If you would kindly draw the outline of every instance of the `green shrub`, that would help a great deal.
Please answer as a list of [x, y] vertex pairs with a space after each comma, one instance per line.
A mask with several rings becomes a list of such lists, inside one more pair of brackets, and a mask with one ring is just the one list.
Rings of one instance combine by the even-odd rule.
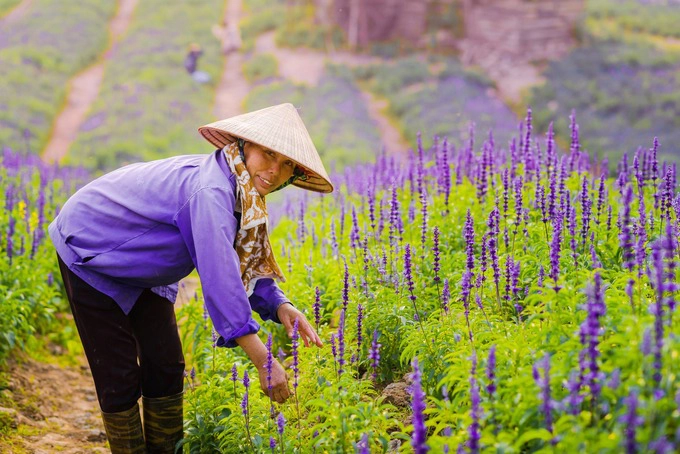
[[[156, 159], [173, 155], [207, 152], [211, 146], [196, 134], [197, 127], [214, 120], [210, 110], [223, 66], [223, 58], [217, 41], [206, 24], [215, 24], [215, 11], [221, 11], [222, 2], [216, 0], [166, 3], [160, 0], [147, 0], [138, 4], [133, 20], [128, 31], [108, 60], [100, 93], [85, 122], [88, 127], [81, 131], [68, 156], [69, 162], [83, 162], [106, 170], [126, 162]], [[190, 43], [199, 43], [204, 51], [198, 62], [198, 69], [211, 75], [211, 82], [202, 85], [193, 80], [182, 65]]]
[[278, 73], [278, 62], [276, 58], [273, 54], [258, 54], [253, 57], [244, 63], [243, 68], [243, 73], [245, 77], [250, 83], [254, 83], [264, 79], [276, 77]]

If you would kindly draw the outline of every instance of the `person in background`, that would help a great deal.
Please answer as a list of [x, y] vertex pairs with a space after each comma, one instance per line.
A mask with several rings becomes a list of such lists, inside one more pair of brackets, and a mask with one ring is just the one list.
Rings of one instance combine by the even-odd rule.
[[184, 66], [187, 71], [190, 75], [197, 71], [198, 60], [203, 53], [201, 48], [197, 43], [193, 43], [189, 46], [187, 54], [184, 61]]
[[200, 46], [196, 43], [192, 43], [189, 47], [187, 54], [184, 61], [184, 66], [188, 73], [191, 75], [192, 79], [201, 84], [208, 83], [211, 79], [209, 74], [203, 71], [198, 71], [198, 61], [203, 52]]
[[[291, 184], [313, 191], [328, 193], [334, 188], [295, 106], [282, 104], [215, 122], [199, 128], [199, 133], [218, 149], [209, 154], [178, 156], [155, 161], [128, 165], [92, 181], [69, 198], [48, 230], [56, 249], [65, 290], [91, 370], [111, 452], [172, 452], [183, 436], [183, 393], [185, 365], [173, 305], [177, 295], [178, 281], [196, 269], [201, 281], [205, 305], [218, 337], [217, 347], [241, 347], [257, 369], [262, 390], [267, 391], [267, 350], [257, 333], [260, 327], [253, 317], [254, 310], [262, 319], [282, 323], [290, 336], [297, 319], [300, 337], [306, 346], [323, 344], [308, 321], [276, 284], [285, 278], [275, 259], [268, 236], [265, 196]], [[274, 360], [271, 373], [272, 399], [283, 403], [290, 395], [286, 372], [280, 363]], [[138, 400], [143, 402], [143, 428]]]

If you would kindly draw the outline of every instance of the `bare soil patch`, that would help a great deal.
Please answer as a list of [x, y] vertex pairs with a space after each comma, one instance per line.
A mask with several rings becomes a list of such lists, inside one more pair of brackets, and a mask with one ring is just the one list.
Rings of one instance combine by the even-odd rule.
[[19, 362], [15, 360], [9, 360], [9, 380], [3, 392], [3, 401], [12, 400], [15, 404], [15, 408], [0, 408], [0, 412], [10, 416], [12, 431], [8, 437], [0, 438], [0, 452], [25, 453], [33, 453], [37, 454], [58, 452], [71, 454], [109, 452], [91, 375], [83, 357], [80, 365], [67, 367], [38, 362], [30, 359]]

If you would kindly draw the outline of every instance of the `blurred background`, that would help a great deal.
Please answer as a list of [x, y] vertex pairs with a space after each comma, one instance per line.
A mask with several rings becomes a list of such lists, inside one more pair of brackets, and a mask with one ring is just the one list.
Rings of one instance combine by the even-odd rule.
[[82, 165], [102, 172], [133, 161], [213, 151], [197, 133], [197, 127], [214, 120], [283, 102], [292, 102], [299, 110], [328, 168], [339, 170], [353, 163], [373, 161], [379, 153], [403, 154], [416, 147], [419, 133], [424, 147], [431, 147], [437, 137], [457, 147], [473, 138], [480, 147], [492, 129], [496, 146], [505, 148], [531, 107], [535, 136], [541, 138], [553, 121], [559, 146], [568, 149], [571, 140], [570, 117], [574, 112], [582, 147], [596, 157], [608, 156], [612, 171], [621, 155], [652, 146], [654, 137], [659, 137], [661, 159], [673, 159], [680, 154], [680, 0], [172, 0], [0, 0], [0, 146], [24, 153], [38, 154], [48, 161]]

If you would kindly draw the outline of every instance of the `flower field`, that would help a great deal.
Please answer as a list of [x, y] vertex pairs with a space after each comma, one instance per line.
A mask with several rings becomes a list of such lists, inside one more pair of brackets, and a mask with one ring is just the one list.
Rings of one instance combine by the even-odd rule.
[[0, 307], [0, 364], [4, 364], [12, 349], [28, 350], [35, 346], [38, 337], [46, 336], [51, 341], [64, 344], [73, 340], [76, 328], [64, 320], [63, 314], [68, 311], [68, 304], [59, 285], [59, 272], [54, 249], [47, 235], [47, 226], [56, 215], [60, 206], [76, 188], [90, 179], [90, 174], [80, 168], [62, 168], [45, 165], [37, 156], [16, 153], [6, 147], [0, 155], [0, 227], [0, 287], [3, 297]]
[[[265, 324], [262, 333], [272, 352], [288, 366], [294, 396], [285, 405], [274, 404], [250, 382], [256, 373], [240, 350], [215, 350], [210, 322], [204, 314], [199, 291], [192, 302], [179, 310], [188, 363], [185, 449], [191, 452], [270, 452], [654, 452], [675, 452], [680, 440], [680, 389], [678, 385], [678, 318], [676, 312], [678, 248], [678, 223], [675, 166], [657, 161], [660, 145], [655, 142], [616, 165], [615, 178], [607, 178], [606, 163], [593, 160], [580, 148], [576, 122], [572, 120], [571, 150], [558, 154], [552, 135], [534, 136], [530, 114], [507, 149], [485, 136], [454, 145], [441, 138], [430, 150], [419, 149], [404, 163], [382, 155], [374, 165], [355, 168], [335, 177], [339, 192], [289, 202], [271, 240], [289, 280], [281, 286], [314, 323], [326, 345], [321, 349], [301, 347], [294, 338], [291, 343], [279, 325]], [[408, 405], [381, 397], [382, 389], [405, 376], [410, 383]]]

